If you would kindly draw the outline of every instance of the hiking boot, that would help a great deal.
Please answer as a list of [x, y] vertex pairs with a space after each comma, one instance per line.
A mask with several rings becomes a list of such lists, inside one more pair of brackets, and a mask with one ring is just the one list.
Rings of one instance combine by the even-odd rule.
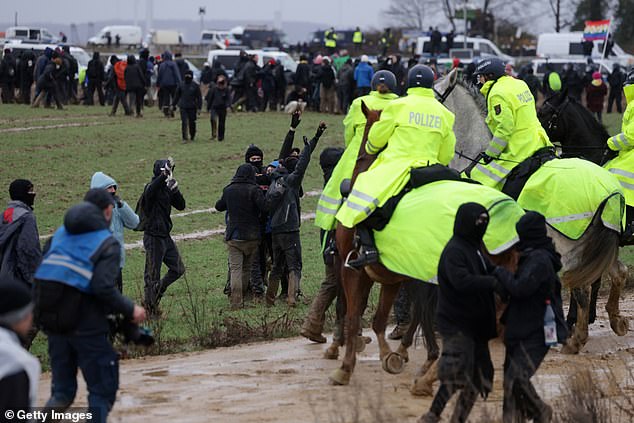
[[305, 328], [301, 328], [300, 335], [308, 339], [313, 342], [318, 343], [326, 343], [327, 339], [320, 333], [316, 333], [309, 330]]
[[356, 270], [361, 270], [365, 266], [378, 263], [379, 261], [379, 256], [378, 252], [375, 248], [371, 247], [362, 247], [361, 251], [358, 254], [357, 258], [353, 259], [348, 259], [345, 264], [345, 267], [350, 268]]
[[400, 323], [395, 326], [395, 327], [392, 331], [388, 336], [388, 339], [393, 340], [398, 340], [402, 338], [406, 333], [408, 329], [409, 325]]
[[434, 412], [429, 411], [420, 418], [417, 422], [418, 423], [436, 423], [440, 422], [440, 417], [433, 413]]

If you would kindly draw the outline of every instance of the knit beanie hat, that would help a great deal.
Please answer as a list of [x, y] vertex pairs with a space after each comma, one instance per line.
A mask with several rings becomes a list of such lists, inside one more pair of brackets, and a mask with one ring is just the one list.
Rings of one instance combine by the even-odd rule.
[[4, 279], [0, 281], [0, 326], [9, 327], [21, 321], [33, 310], [33, 306], [30, 293], [26, 286], [20, 281]]

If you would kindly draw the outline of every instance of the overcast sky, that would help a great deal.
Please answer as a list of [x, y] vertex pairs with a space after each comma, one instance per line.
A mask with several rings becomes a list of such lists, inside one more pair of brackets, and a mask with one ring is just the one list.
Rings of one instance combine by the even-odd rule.
[[[275, 12], [281, 10], [282, 20], [295, 21], [309, 21], [331, 23], [336, 26], [351, 26], [356, 25], [377, 27], [385, 23], [380, 18], [380, 11], [387, 7], [388, 0], [219, 0], [153, 0], [154, 19], [189, 19], [198, 20], [198, 6], [206, 6], [206, 19], [243, 19], [274, 20]], [[93, 21], [103, 22], [109, 19], [134, 19], [135, 3], [140, 24], [144, 20], [147, 0], [3, 0], [0, 15], [0, 22], [13, 22], [16, 11], [20, 22], [82, 23]]]

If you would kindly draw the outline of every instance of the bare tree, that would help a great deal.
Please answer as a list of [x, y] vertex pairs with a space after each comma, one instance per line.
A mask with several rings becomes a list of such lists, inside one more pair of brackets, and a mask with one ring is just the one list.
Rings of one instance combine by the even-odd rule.
[[443, 0], [443, 11], [451, 26], [454, 32], [455, 30], [456, 32], [455, 16], [455, 12], [456, 8], [453, 1], [449, 0]]
[[573, 20], [570, 15], [570, 11], [575, 10], [578, 5], [578, 2], [571, 0], [549, 0], [549, 4], [552, 12], [555, 19], [555, 32], [560, 32], [564, 28], [569, 26], [572, 24]]
[[384, 12], [396, 25], [423, 30], [424, 28], [424, 19], [427, 12], [432, 12], [437, 6], [437, 2], [433, 0], [390, 0], [390, 6]]

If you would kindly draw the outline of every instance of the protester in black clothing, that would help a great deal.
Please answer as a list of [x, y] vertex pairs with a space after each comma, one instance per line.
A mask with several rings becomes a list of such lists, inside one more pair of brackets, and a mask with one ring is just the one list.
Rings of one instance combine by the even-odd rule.
[[202, 98], [199, 85], [193, 81], [193, 72], [189, 70], [185, 74], [184, 81], [177, 87], [172, 106], [174, 109], [177, 104], [180, 110], [182, 138], [183, 143], [188, 142], [188, 128], [189, 130], [189, 140], [194, 141], [196, 133], [196, 118], [202, 107]]
[[299, 231], [301, 220], [300, 196], [301, 184], [312, 154], [320, 137], [326, 129], [326, 124], [321, 122], [314, 137], [309, 141], [304, 137], [305, 146], [298, 161], [295, 157], [284, 160], [284, 165], [277, 168], [272, 175], [272, 180], [265, 199], [265, 208], [271, 217], [272, 243], [274, 261], [269, 280], [269, 284], [266, 294], [266, 300], [269, 305], [273, 305], [285, 266], [288, 272], [288, 306], [295, 306], [300, 287], [302, 265], [301, 246]]
[[136, 116], [140, 118], [142, 115], [143, 100], [145, 95], [145, 76], [143, 71], [137, 62], [134, 55], [128, 55], [127, 60], [127, 65], [124, 74], [126, 86], [126, 92], [134, 96], [136, 108]]
[[[36, 319], [47, 335], [49, 356], [52, 374], [51, 395], [45, 406], [64, 412], [73, 402], [77, 391], [77, 370], [81, 369], [88, 391], [88, 405], [93, 421], [104, 423], [115, 401], [118, 385], [118, 357], [109, 340], [110, 326], [108, 316], [113, 314], [122, 316], [123, 320], [130, 323], [139, 323], [145, 319], [145, 310], [121, 294], [114, 285], [120, 262], [120, 245], [109, 230], [115, 199], [104, 189], [91, 189], [86, 195], [83, 202], [70, 208], [64, 218], [64, 223], [47, 243], [43, 262], [35, 274]], [[68, 263], [80, 271], [68, 273]]]
[[[247, 97], [246, 97], [244, 73], [245, 67], [250, 60], [249, 56], [246, 51], [242, 50], [239, 53], [239, 57], [238, 62], [235, 68], [234, 75], [232, 79], [230, 84], [233, 90], [233, 107], [236, 108], [241, 105], [246, 101]], [[214, 65], [219, 62], [215, 61]]]
[[616, 63], [613, 66], [612, 72], [607, 78], [608, 83], [610, 87], [607, 109], [607, 113], [611, 113], [613, 104], [616, 103], [616, 109], [618, 113], [623, 113], [622, 104], [622, 88], [624, 83], [626, 79], [626, 74], [621, 68], [620, 64]]
[[10, 422], [3, 412], [10, 410], [18, 415], [19, 411], [30, 412], [36, 405], [40, 372], [40, 364], [38, 359], [30, 354], [21, 345], [28, 336], [31, 331], [33, 319], [33, 305], [30, 292], [28, 288], [19, 283], [15, 283], [9, 279], [1, 278], [0, 283], [0, 364], [0, 408], [3, 416], [0, 421]]
[[[178, 183], [173, 177], [174, 164], [168, 159], [161, 159], [154, 162], [153, 179], [145, 188], [140, 203], [140, 208], [137, 212], [141, 219], [139, 228], [144, 230], [143, 243], [146, 253], [144, 278], [145, 286], [145, 306], [150, 314], [154, 315], [158, 313], [160, 300], [169, 286], [182, 276], [185, 272], [185, 267], [175, 244], [170, 235], [172, 229], [171, 208], [174, 207], [178, 210], [184, 210], [186, 206], [185, 200], [178, 187]], [[168, 267], [168, 271], [161, 280], [160, 276], [162, 263]]]
[[337, 78], [338, 82], [337, 87], [337, 95], [339, 103], [339, 109], [342, 114], [347, 114], [352, 101], [355, 87], [354, 75], [354, 71], [352, 59], [348, 59], [340, 68], [337, 74]]
[[283, 105], [285, 98], [287, 86], [286, 76], [284, 68], [280, 61], [281, 60], [277, 60], [274, 67], [273, 72], [275, 87], [274, 97], [273, 102], [275, 106], [275, 110], [277, 111], [279, 106]]
[[439, 31], [437, 27], [432, 30], [430, 26], [431, 35], [430, 33], [430, 36], [431, 52], [430, 52], [432, 56], [436, 56], [440, 54], [441, 52], [442, 39], [442, 35], [440, 31]]
[[151, 85], [151, 80], [153, 72], [153, 65], [150, 61], [149, 56], [149, 50], [144, 48], [140, 51], [139, 56], [138, 65], [144, 77], [144, 83], [145, 91], [147, 92]]
[[211, 132], [211, 138], [213, 141], [217, 137], [219, 141], [223, 141], [225, 136], [225, 126], [227, 113], [227, 109], [231, 107], [231, 94], [228, 85], [227, 80], [224, 76], [220, 75], [217, 81], [209, 90], [205, 99], [207, 104], [207, 109], [210, 114]]
[[63, 52], [63, 56], [66, 69], [66, 99], [73, 104], [77, 104], [78, 102], [77, 96], [78, 80], [77, 78], [79, 70], [79, 66], [77, 61], [70, 51], [70, 47], [66, 45], [62, 47]]
[[556, 251], [551, 238], [547, 236], [545, 217], [537, 212], [529, 212], [522, 216], [516, 225], [519, 241], [517, 248], [520, 254], [517, 271], [514, 275], [503, 269], [496, 269], [496, 273], [509, 297], [508, 305], [501, 320], [505, 325], [504, 341], [506, 349], [504, 368], [504, 388], [503, 421], [509, 423], [530, 419], [536, 422], [550, 422], [553, 414], [552, 408], [541, 400], [530, 380], [537, 370], [550, 348], [545, 339], [544, 319], [546, 308], [550, 306], [554, 312], [556, 328], [556, 342], [564, 343], [568, 335], [567, 326], [564, 320], [561, 292], [561, 285], [557, 272], [562, 269], [561, 257]]
[[582, 48], [584, 56], [589, 57], [591, 58], [594, 47], [594, 43], [592, 40], [588, 39], [583, 39], [582, 43]]
[[584, 88], [583, 81], [576, 68], [574, 64], [570, 63], [565, 66], [563, 75], [562, 79], [562, 83], [568, 91], [568, 95], [573, 98], [578, 102], [581, 102], [581, 98]]
[[265, 111], [268, 106], [270, 111], [275, 111], [275, 84], [274, 69], [276, 64], [274, 59], [271, 59], [258, 73], [261, 84], [263, 95], [262, 102], [260, 106], [260, 111]]
[[38, 108], [43, 99], [46, 103], [48, 101], [47, 97], [50, 95], [54, 100], [58, 109], [63, 109], [61, 102], [58, 84], [56, 77], [56, 71], [61, 65], [61, 58], [58, 52], [52, 52], [52, 59], [46, 65], [43, 72], [39, 77], [36, 84], [36, 89], [39, 93], [33, 102], [32, 107]]
[[244, 71], [244, 82], [245, 86], [247, 111], [257, 112], [258, 108], [258, 98], [257, 94], [258, 88], [256, 84], [257, 82], [257, 76], [259, 69], [257, 62], [259, 57], [255, 54], [249, 57], [249, 61], [245, 64]]
[[478, 203], [465, 203], [458, 209], [454, 225], [454, 234], [443, 250], [439, 261], [438, 272], [439, 297], [436, 318], [437, 328], [442, 338], [442, 352], [438, 366], [438, 375], [441, 385], [435, 396], [429, 411], [418, 421], [422, 423], [437, 423], [449, 399], [460, 389], [460, 394], [451, 421], [462, 423], [466, 421], [479, 393], [485, 398], [492, 389], [493, 377], [493, 366], [490, 356], [488, 341], [497, 336], [494, 291], [498, 279], [491, 274], [493, 267], [482, 253], [482, 240], [487, 227], [489, 218], [487, 210]]
[[104, 65], [101, 61], [99, 52], [95, 51], [92, 58], [88, 63], [86, 71], [87, 86], [86, 99], [86, 105], [94, 105], [94, 92], [97, 91], [99, 102], [102, 107], [105, 103], [104, 92], [102, 87], [105, 77]]
[[181, 79], [184, 79], [187, 71], [190, 70], [189, 67], [185, 61], [182, 56], [182, 53], [178, 52], [174, 54], [174, 61], [176, 64], [180, 73]]
[[455, 34], [453, 28], [450, 32], [445, 35], [446, 41], [446, 51], [449, 55], [451, 49], [453, 49], [454, 43]]
[[0, 62], [0, 89], [2, 90], [1, 97], [3, 103], [14, 103], [14, 93], [16, 76], [17, 70], [16, 61], [10, 49], [8, 48], [4, 50], [4, 54], [2, 59]]
[[19, 87], [21, 100], [23, 104], [30, 104], [31, 100], [31, 90], [34, 80], [36, 58], [32, 49], [23, 53], [20, 59], [18, 67], [19, 71]]
[[311, 69], [306, 56], [302, 55], [296, 69], [295, 76], [295, 80], [294, 80], [296, 87], [299, 86], [305, 88], [307, 91], [310, 90], [311, 84]]
[[227, 225], [225, 236], [229, 257], [229, 264], [231, 276], [231, 304], [233, 309], [242, 307], [244, 295], [248, 286], [252, 263], [258, 249], [262, 235], [261, 226], [262, 217], [264, 210], [264, 193], [256, 183], [255, 174], [255, 168], [247, 162], [239, 166], [230, 184], [224, 188], [221, 198], [216, 203], [215, 208], [219, 211], [227, 211]]
[[217, 82], [218, 77], [222, 75], [223, 76], [228, 80], [229, 80], [227, 73], [224, 67], [221, 62], [217, 61], [214, 61], [212, 66], [211, 69], [210, 82], [213, 83]]

